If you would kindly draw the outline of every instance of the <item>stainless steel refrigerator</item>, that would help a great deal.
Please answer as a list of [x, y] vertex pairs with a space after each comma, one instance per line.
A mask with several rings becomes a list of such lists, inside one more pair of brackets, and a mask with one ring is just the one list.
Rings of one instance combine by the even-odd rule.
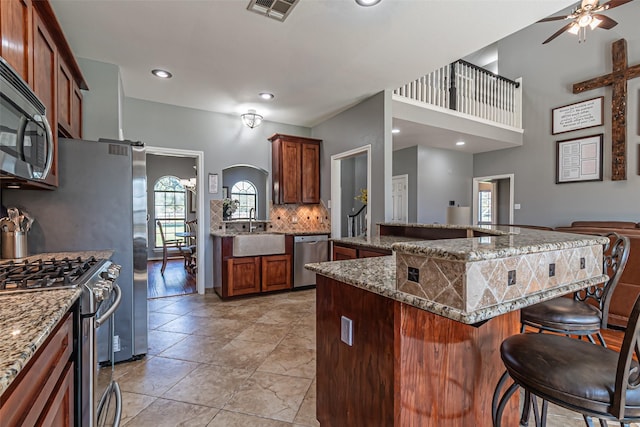
[[147, 213], [146, 162], [144, 145], [139, 143], [116, 141], [85, 141], [59, 138], [58, 154], [59, 187], [54, 191], [38, 190], [4, 190], [2, 194], [2, 204], [7, 207], [16, 206], [32, 215], [35, 220], [28, 235], [29, 255], [48, 252], [114, 249], [112, 261], [122, 266], [118, 282], [122, 292], [122, 302], [114, 317], [114, 333], [118, 338], [109, 343], [98, 338], [100, 360], [108, 360], [109, 350], [108, 345], [115, 345], [115, 362], [132, 359], [147, 353]]

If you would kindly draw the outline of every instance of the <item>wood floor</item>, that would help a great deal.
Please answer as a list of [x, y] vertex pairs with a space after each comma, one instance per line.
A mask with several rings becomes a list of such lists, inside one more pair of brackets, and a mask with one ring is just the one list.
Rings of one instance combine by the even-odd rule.
[[185, 271], [183, 258], [180, 259], [169, 260], [163, 276], [160, 271], [162, 265], [162, 261], [148, 261], [147, 265], [148, 277], [148, 299], [191, 294], [196, 293], [196, 275]]

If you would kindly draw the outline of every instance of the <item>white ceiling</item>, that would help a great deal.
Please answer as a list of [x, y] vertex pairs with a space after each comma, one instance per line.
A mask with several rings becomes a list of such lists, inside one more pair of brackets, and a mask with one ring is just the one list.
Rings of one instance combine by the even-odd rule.
[[[240, 114], [253, 107], [267, 120], [303, 126], [312, 126], [386, 88], [394, 88], [477, 50], [573, 3], [567, 0], [384, 0], [375, 7], [362, 8], [352, 0], [301, 0], [284, 23], [245, 10], [250, 0], [83, 0], [50, 0], [75, 56], [120, 65], [125, 96], [229, 114]], [[152, 68], [170, 69], [174, 76], [171, 80], [161, 80], [149, 74]], [[271, 101], [259, 100], [258, 92], [271, 91], [276, 97]]]

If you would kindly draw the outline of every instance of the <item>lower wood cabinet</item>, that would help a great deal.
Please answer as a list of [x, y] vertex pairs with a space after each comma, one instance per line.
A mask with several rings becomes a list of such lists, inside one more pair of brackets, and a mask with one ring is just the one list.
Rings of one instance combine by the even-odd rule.
[[336, 261], [339, 260], [348, 260], [352, 259], [372, 257], [387, 256], [392, 254], [392, 252], [387, 250], [381, 249], [366, 248], [358, 247], [345, 246], [334, 242], [333, 245], [332, 256], [332, 260]]
[[69, 312], [48, 338], [46, 343], [37, 352], [6, 391], [0, 398], [0, 418], [2, 427], [23, 426], [56, 426], [65, 427], [74, 425], [74, 364], [72, 359], [73, 349], [73, 316]]
[[271, 256], [262, 256], [262, 292], [282, 290], [291, 288], [291, 255], [271, 255]]
[[227, 260], [227, 281], [228, 295], [233, 296], [244, 295], [248, 294], [259, 293], [261, 288], [260, 277], [260, 265], [261, 257], [244, 257], [242, 258], [231, 258]]

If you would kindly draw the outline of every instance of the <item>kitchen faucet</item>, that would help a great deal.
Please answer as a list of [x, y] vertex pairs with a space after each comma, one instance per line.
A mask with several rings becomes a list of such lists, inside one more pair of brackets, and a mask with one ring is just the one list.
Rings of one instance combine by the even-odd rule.
[[255, 221], [255, 208], [251, 208], [249, 212], [249, 232], [252, 233], [256, 228], [257, 230], [257, 226], [252, 225], [253, 221], [254, 219]]

